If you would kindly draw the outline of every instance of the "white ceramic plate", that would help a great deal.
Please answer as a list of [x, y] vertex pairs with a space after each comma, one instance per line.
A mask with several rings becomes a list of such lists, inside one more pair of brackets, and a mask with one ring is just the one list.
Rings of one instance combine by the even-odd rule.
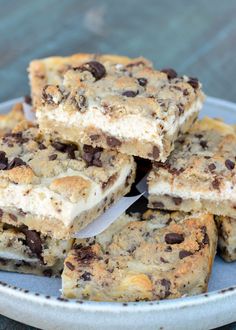
[[[127, 303], [107, 303], [80, 301], [69, 301], [60, 298], [61, 279], [48, 278], [4, 272], [0, 272], [0, 313], [15, 320], [37, 327], [45, 329], [78, 329], [82, 330], [115, 329], [173, 329], [206, 329], [213, 328], [236, 321], [236, 262], [229, 264], [216, 257], [209, 285], [209, 293], [197, 296], [163, 301]], [[236, 123], [236, 104], [209, 97], [206, 102], [201, 116], [206, 115], [213, 117], [223, 118], [227, 123]], [[0, 112], [6, 112], [19, 99], [0, 104]]]

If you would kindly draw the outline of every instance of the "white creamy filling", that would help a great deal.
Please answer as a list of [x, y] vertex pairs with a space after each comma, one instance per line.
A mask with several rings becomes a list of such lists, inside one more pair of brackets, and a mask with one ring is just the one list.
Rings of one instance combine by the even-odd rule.
[[38, 259], [36, 258], [31, 258], [27, 257], [23, 254], [16, 251], [1, 250], [0, 253], [0, 258], [4, 259], [13, 260], [18, 260], [22, 261], [23, 260], [27, 262], [38, 262]]
[[[105, 191], [102, 190], [99, 184], [93, 182], [90, 194], [86, 199], [81, 198], [80, 202], [73, 203], [59, 194], [52, 191], [46, 186], [40, 185], [36, 186], [23, 184], [17, 185], [11, 183], [5, 188], [0, 190], [0, 208], [4, 208], [9, 209], [13, 208], [22, 209], [24, 212], [49, 218], [52, 217], [56, 218], [62, 221], [66, 227], [68, 226], [73, 222], [74, 218], [86, 210], [93, 208], [107, 196], [125, 183], [126, 179], [129, 174], [131, 169], [131, 165], [126, 165], [121, 171], [119, 176], [113, 185]], [[48, 179], [44, 180], [52, 182], [52, 177]], [[77, 172], [77, 175], [83, 175]], [[65, 174], [60, 176], [66, 176]]]
[[217, 189], [210, 191], [210, 189], [207, 193], [206, 191], [189, 190], [183, 187], [184, 188], [180, 188], [173, 186], [171, 187], [168, 183], [161, 181], [157, 182], [159, 183], [150, 183], [149, 186], [149, 193], [150, 195], [154, 195], [161, 196], [166, 194], [175, 197], [181, 197], [183, 200], [188, 199], [192, 199], [196, 201], [205, 200], [209, 200], [213, 201], [217, 200], [221, 201], [228, 200], [232, 201], [236, 200], [236, 191], [235, 187], [232, 187], [232, 183], [228, 182], [225, 182], [225, 188], [220, 190], [221, 191], [215, 190]]
[[86, 128], [91, 125], [104, 132], [117, 137], [134, 138], [153, 143], [160, 146], [162, 150], [162, 143], [160, 140], [160, 132], [158, 132], [158, 126], [159, 124], [163, 125], [169, 134], [174, 134], [177, 129], [181, 125], [194, 113], [199, 111], [202, 105], [201, 99], [197, 99], [188, 110], [181, 116], [178, 119], [173, 116], [173, 120], [168, 119], [170, 123], [161, 120], [154, 120], [146, 119], [137, 115], [126, 115], [125, 117], [117, 118], [114, 120], [110, 120], [108, 116], [99, 111], [96, 105], [90, 106], [86, 112], [82, 113], [78, 111], [68, 115], [68, 113], [63, 110], [63, 106], [61, 105], [54, 109], [46, 112], [38, 111], [37, 115], [39, 122], [45, 118], [56, 122], [60, 122], [67, 127], [73, 126]]

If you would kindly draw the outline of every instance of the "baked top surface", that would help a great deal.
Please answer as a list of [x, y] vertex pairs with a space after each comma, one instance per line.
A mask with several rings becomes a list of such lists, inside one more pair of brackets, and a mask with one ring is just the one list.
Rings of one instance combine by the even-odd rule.
[[155, 162], [148, 179], [149, 183], [149, 190], [150, 194], [171, 194], [179, 196], [180, 192], [184, 194], [180, 197], [193, 198], [208, 198], [212, 199], [216, 198], [225, 199], [229, 199], [234, 198], [236, 191], [236, 170], [235, 166], [236, 146], [236, 137], [233, 127], [222, 122], [222, 121], [206, 117], [195, 124], [186, 135], [181, 137], [175, 144], [175, 148], [168, 159], [165, 163]]
[[[97, 199], [101, 200], [106, 193], [117, 183], [122, 184], [125, 179], [134, 168], [134, 163], [133, 158], [128, 156], [119, 154], [114, 151], [104, 151], [100, 148], [94, 148], [87, 146], [79, 146], [52, 141], [44, 139], [37, 127], [25, 121], [20, 123], [13, 132], [6, 135], [0, 140], [0, 180], [1, 184], [0, 189], [0, 207], [4, 208], [21, 207], [24, 212], [30, 212], [30, 209], [58, 218], [68, 222], [74, 218], [80, 210], [90, 208], [90, 204]], [[79, 210], [73, 209], [76, 204]], [[19, 204], [23, 205], [25, 209], [21, 206]]]
[[[143, 58], [129, 59], [129, 58], [110, 55], [94, 55], [82, 54], [78, 55], [79, 63], [75, 64], [77, 57], [71, 56], [71, 64], [68, 58], [50, 58], [39, 61], [32, 62], [30, 66], [31, 81], [35, 75], [34, 66], [43, 67], [46, 72], [43, 91], [41, 94], [44, 107], [44, 111], [51, 111], [59, 106], [62, 107], [68, 117], [75, 112], [85, 113], [93, 107], [98, 112], [109, 118], [110, 121], [125, 118], [137, 116], [150, 122], [155, 122], [156, 132], [160, 135], [166, 131], [174, 123], [184, 116], [198, 96], [202, 101], [201, 85], [196, 78], [178, 77], [175, 71], [171, 69], [160, 71], [154, 69], [151, 62]], [[56, 78], [62, 69], [64, 77], [62, 82], [62, 78], [58, 79]], [[33, 94], [36, 87], [32, 84]], [[38, 111], [43, 111], [40, 106]], [[67, 67], [63, 70], [61, 66]]]
[[191, 294], [202, 292], [206, 289], [207, 282], [215, 252], [216, 238], [216, 229], [212, 215], [192, 215], [176, 212], [161, 212], [148, 210], [141, 219], [138, 215], [131, 216], [123, 215], [104, 232], [98, 236], [83, 240], [76, 240], [76, 244], [69, 254], [65, 261], [64, 271], [62, 276], [63, 282], [63, 294], [70, 298], [83, 298], [92, 300], [117, 301], [151, 300], [180, 297], [185, 294]]
[[1, 137], [7, 133], [11, 132], [13, 128], [23, 120], [25, 120], [24, 112], [23, 107], [21, 103], [17, 103], [11, 110], [11, 111], [6, 114], [0, 114], [0, 137]]

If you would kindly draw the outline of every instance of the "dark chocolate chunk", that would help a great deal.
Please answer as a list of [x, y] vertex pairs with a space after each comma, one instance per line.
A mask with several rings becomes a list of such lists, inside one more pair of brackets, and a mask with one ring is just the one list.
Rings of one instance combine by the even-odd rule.
[[164, 295], [165, 299], [167, 297], [171, 294], [170, 290], [171, 284], [170, 280], [166, 279], [162, 279], [161, 281], [161, 285], [165, 287], [165, 297]]
[[65, 264], [67, 267], [68, 268], [72, 271], [74, 271], [75, 267], [73, 264], [67, 261], [66, 263], [65, 261]]
[[216, 169], [216, 167], [214, 163], [211, 163], [211, 165], [210, 163], [208, 167], [210, 171], [212, 171]]
[[[51, 86], [47, 85], [43, 88], [42, 94], [42, 98], [45, 103], [52, 105], [58, 105], [62, 100], [64, 96], [63, 97], [63, 93], [59, 87], [60, 86], [56, 86], [58, 94], [54, 96], [57, 96], [55, 97], [53, 97], [53, 96], [50, 92], [50, 87]], [[57, 98], [57, 101], [56, 99]]]
[[172, 197], [173, 201], [174, 201], [175, 205], [180, 205], [182, 202], [182, 198], [180, 197]]
[[171, 246], [167, 246], [165, 249], [165, 252], [172, 252], [172, 247]]
[[140, 86], [145, 87], [147, 84], [147, 79], [142, 77], [137, 79]]
[[94, 259], [95, 259], [96, 255], [93, 251], [91, 247], [89, 246], [87, 247], [83, 247], [74, 250], [76, 253], [76, 257], [77, 261], [83, 264], [86, 264], [90, 262]]
[[3, 214], [3, 210], [1, 208], [0, 210], [0, 218], [2, 218]]
[[85, 281], [90, 281], [91, 279], [92, 274], [89, 272], [85, 271], [81, 276], [81, 278]]
[[43, 143], [39, 142], [38, 141], [38, 146], [39, 150], [45, 150], [46, 148], [46, 147]]
[[90, 135], [90, 137], [91, 141], [95, 141], [99, 139], [100, 137], [100, 135], [98, 134], [92, 134], [94, 135]]
[[104, 66], [104, 65], [99, 62], [95, 61], [91, 61], [89, 62], [84, 64], [80, 67], [78, 68], [74, 68], [75, 70], [88, 71], [92, 74], [96, 81], [101, 79], [102, 78], [106, 75], [106, 70]]
[[7, 168], [9, 170], [19, 166], [23, 166], [27, 164], [21, 159], [17, 157], [15, 157], [9, 164]]
[[108, 146], [111, 147], [117, 147], [121, 146], [122, 142], [121, 144], [121, 141], [114, 137], [110, 137], [112, 136], [108, 137], [107, 136], [106, 141]]
[[93, 147], [88, 145], [84, 145], [83, 148], [83, 153], [82, 158], [84, 159], [88, 166], [94, 166], [101, 167], [102, 165], [102, 163], [100, 159], [101, 155], [101, 153], [103, 149], [98, 147], [94, 148]]
[[83, 95], [75, 95], [77, 96], [73, 97], [73, 99], [72, 99], [74, 104], [79, 111], [81, 112], [85, 112], [86, 108], [86, 97]]
[[51, 145], [58, 151], [62, 152], [66, 152], [67, 146], [67, 144], [56, 141], [52, 141], [54, 142], [51, 142]]
[[0, 170], [4, 170], [7, 169], [8, 165], [8, 158], [6, 157], [6, 153], [4, 151], [0, 151]]
[[47, 277], [52, 277], [53, 271], [52, 273], [52, 269], [46, 269], [43, 271], [43, 275]]
[[135, 61], [137, 62], [133, 62], [126, 65], [127, 68], [132, 68], [138, 66], [143, 66], [146, 64], [142, 61]]
[[42, 242], [39, 233], [33, 230], [28, 230], [30, 229], [24, 227], [21, 229], [24, 234], [26, 238], [26, 243], [28, 247], [29, 247], [32, 252], [33, 253], [37, 255], [37, 257], [41, 259], [42, 249]]
[[207, 229], [206, 226], [202, 226], [201, 229], [201, 233], [202, 231], [203, 237], [202, 244], [207, 245], [205, 244], [209, 244], [209, 237], [207, 233]]
[[165, 235], [165, 242], [168, 244], [179, 244], [183, 242], [184, 241], [184, 237], [183, 234], [175, 233], [169, 233]]
[[56, 159], [57, 158], [57, 154], [53, 154], [49, 156], [49, 160], [52, 161]]
[[229, 159], [228, 158], [225, 162], [225, 165], [227, 169], [232, 170], [234, 169], [235, 165], [235, 163]]
[[199, 87], [199, 83], [197, 78], [193, 77], [189, 77], [188, 83], [195, 89], [197, 89]]
[[135, 92], [135, 91], [128, 90], [130, 91], [126, 91], [122, 93], [123, 96], [130, 97], [135, 97], [138, 93], [138, 91]]
[[185, 96], [189, 95], [189, 91], [186, 89], [183, 90], [183, 95]]
[[208, 148], [207, 141], [203, 140], [199, 142], [199, 143], [203, 149], [207, 149]]
[[174, 69], [170, 68], [165, 68], [160, 71], [163, 72], [167, 74], [168, 79], [173, 79], [177, 77], [177, 73]]
[[24, 97], [24, 102], [29, 105], [32, 105], [32, 100], [31, 96], [27, 95]]
[[73, 159], [77, 158], [75, 156], [75, 151], [78, 150], [78, 146], [74, 144], [70, 143], [72, 144], [68, 144], [66, 149], [67, 155], [68, 153], [68, 158]]
[[182, 259], [191, 255], [193, 255], [193, 253], [189, 251], [185, 250], [181, 250], [179, 253], [179, 258]]

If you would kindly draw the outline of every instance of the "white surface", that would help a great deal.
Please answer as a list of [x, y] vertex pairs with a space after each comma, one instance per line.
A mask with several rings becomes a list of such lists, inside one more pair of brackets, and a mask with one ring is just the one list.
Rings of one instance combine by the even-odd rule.
[[[56, 299], [60, 294], [60, 279], [42, 278], [31, 275], [23, 275], [11, 273], [0, 272], [0, 280], [14, 286], [31, 291], [32, 293], [25, 293], [23, 290], [15, 289], [0, 284], [0, 313], [17, 320], [31, 325], [45, 329], [84, 329], [88, 330], [97, 329], [157, 329], [161, 327], [165, 329], [207, 329], [212, 328], [236, 321], [236, 288], [224, 289], [236, 285], [236, 262], [232, 263], [225, 263], [218, 256], [215, 261], [212, 274], [209, 285], [209, 293], [206, 295], [200, 295], [192, 297], [158, 302], [144, 302], [130, 303], [126, 305], [119, 303], [80, 302], [72, 301], [68, 302], [60, 301]], [[227, 123], [236, 123], [236, 105], [228, 102], [211, 98], [208, 98], [202, 114], [211, 116], [224, 118]], [[33, 292], [37, 292], [43, 295], [36, 296]], [[44, 295], [50, 295], [52, 298], [45, 298]]]

